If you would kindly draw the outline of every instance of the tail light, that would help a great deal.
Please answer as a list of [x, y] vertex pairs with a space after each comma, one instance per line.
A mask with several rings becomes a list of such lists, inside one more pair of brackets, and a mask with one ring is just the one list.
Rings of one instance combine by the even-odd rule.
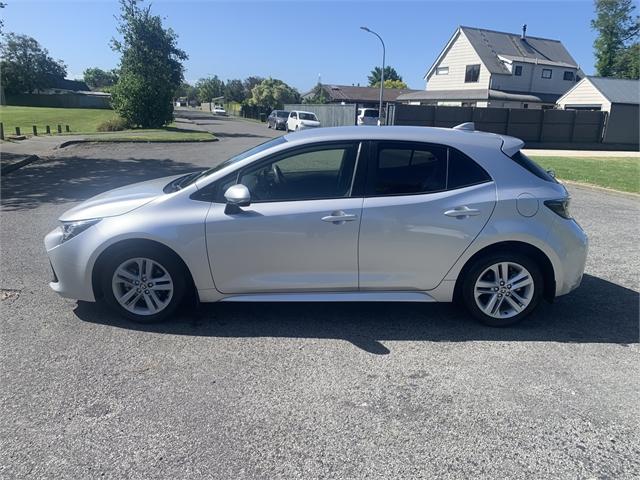
[[544, 204], [551, 210], [563, 218], [568, 219], [572, 218], [569, 210], [570, 200], [570, 196], [562, 199], [550, 200], [545, 201]]

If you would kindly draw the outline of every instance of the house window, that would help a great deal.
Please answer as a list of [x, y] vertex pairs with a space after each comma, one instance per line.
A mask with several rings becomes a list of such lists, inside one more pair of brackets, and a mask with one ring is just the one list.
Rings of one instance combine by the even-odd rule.
[[522, 68], [524, 68], [520, 65], [516, 65], [514, 68], [514, 75], [517, 76], [522, 76]]
[[542, 78], [545, 79], [551, 79], [552, 77], [552, 70], [550, 69], [543, 69], [542, 72]]
[[465, 83], [469, 83], [478, 82], [480, 70], [480, 64], [475, 64], [473, 65], [467, 65], [466, 67], [465, 78]]
[[529, 106], [528, 103], [524, 103], [522, 108], [527, 109], [528, 109]]
[[449, 67], [437, 67], [436, 70], [436, 75], [448, 75], [449, 71]]
[[567, 81], [573, 81], [574, 79], [574, 72], [570, 71], [565, 71], [563, 75], [563, 79]]

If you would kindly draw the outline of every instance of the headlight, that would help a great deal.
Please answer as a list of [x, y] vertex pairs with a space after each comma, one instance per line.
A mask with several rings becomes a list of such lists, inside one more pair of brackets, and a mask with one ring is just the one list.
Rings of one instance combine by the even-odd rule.
[[86, 220], [67, 222], [62, 222], [62, 226], [63, 232], [62, 243], [76, 236], [101, 220], [102, 219], [90, 219]]

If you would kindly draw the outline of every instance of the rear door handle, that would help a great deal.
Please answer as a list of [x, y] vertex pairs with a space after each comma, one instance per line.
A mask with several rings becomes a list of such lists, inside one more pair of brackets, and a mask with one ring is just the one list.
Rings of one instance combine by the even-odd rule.
[[481, 214], [480, 210], [476, 209], [472, 209], [466, 206], [458, 207], [451, 210], [445, 211], [444, 215], [451, 217], [454, 217], [459, 219], [464, 218], [471, 216], [476, 216]]
[[343, 211], [335, 211], [330, 214], [332, 215], [325, 216], [321, 218], [322, 221], [329, 222], [336, 224], [342, 224], [349, 221], [353, 221], [357, 219], [357, 215], [353, 214], [347, 214]]

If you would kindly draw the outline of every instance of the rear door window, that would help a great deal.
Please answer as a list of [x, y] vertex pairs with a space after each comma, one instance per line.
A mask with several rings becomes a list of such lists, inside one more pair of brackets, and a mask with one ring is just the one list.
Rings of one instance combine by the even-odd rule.
[[449, 148], [448, 178], [447, 189], [454, 189], [479, 184], [484, 182], [491, 181], [491, 178], [485, 170], [473, 160], [464, 154], [453, 148]]
[[367, 195], [374, 196], [424, 194], [456, 189], [491, 181], [489, 174], [471, 158], [453, 148], [445, 146], [403, 142], [397, 143], [379, 142], [373, 166], [369, 169]]
[[434, 192], [444, 190], [446, 185], [447, 151], [446, 147], [436, 146], [408, 145], [388, 143], [379, 143], [375, 167], [372, 171], [369, 181], [370, 193], [375, 196], [386, 195], [403, 195]]

